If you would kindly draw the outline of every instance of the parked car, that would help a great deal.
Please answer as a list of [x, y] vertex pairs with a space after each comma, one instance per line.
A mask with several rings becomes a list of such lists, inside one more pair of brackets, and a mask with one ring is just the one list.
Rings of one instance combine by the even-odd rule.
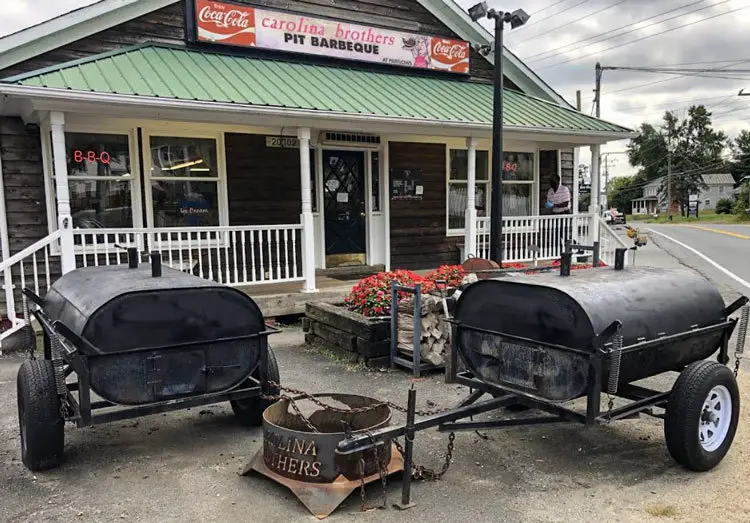
[[626, 222], [625, 214], [624, 213], [613, 208], [614, 209], [606, 209], [602, 211], [602, 216], [608, 225], [624, 225]]

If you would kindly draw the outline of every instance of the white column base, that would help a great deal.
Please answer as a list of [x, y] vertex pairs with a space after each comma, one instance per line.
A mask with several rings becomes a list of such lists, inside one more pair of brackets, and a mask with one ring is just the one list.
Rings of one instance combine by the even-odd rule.
[[302, 213], [301, 217], [302, 231], [302, 262], [304, 281], [302, 292], [307, 293], [319, 292], [316, 286], [315, 252], [314, 231], [314, 218], [312, 212], [308, 213]]
[[[465, 248], [464, 252], [466, 258], [469, 255], [477, 256], [477, 216], [476, 209], [472, 208], [467, 208], [465, 212], [465, 236], [464, 242]], [[461, 260], [462, 264], [465, 260]]]

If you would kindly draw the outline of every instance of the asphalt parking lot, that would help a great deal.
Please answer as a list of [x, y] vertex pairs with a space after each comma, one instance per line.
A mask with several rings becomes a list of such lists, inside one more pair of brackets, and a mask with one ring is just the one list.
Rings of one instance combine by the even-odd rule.
[[[485, 439], [472, 432], [457, 434], [454, 461], [442, 481], [416, 483], [413, 492], [417, 506], [403, 513], [394, 508], [361, 513], [358, 492], [351, 495], [328, 520], [333, 521], [505, 521], [509, 522], [700, 521], [709, 513], [720, 521], [750, 521], [750, 502], [743, 491], [750, 457], [749, 416], [745, 408], [734, 445], [726, 459], [712, 472], [701, 474], [687, 472], [675, 464], [667, 453], [660, 420], [650, 418], [622, 421], [588, 430], [576, 424], [512, 429], [487, 433]], [[316, 520], [286, 489], [258, 476], [239, 476], [239, 471], [261, 446], [261, 431], [238, 426], [228, 405], [223, 404], [84, 429], [66, 429], [66, 462], [57, 469], [33, 475], [20, 462], [14, 381], [21, 355], [0, 358], [0, 518], [7, 522], [112, 521], [162, 522], [223, 521], [284, 522]], [[404, 404], [410, 380], [404, 371], [368, 371], [346, 365], [302, 346], [302, 331], [292, 327], [276, 337], [276, 347], [283, 383], [314, 392], [358, 392]], [[445, 384], [440, 374], [416, 383], [419, 407], [451, 407], [467, 393], [463, 387]], [[447, 436], [431, 429], [418, 435], [415, 460], [428, 467], [439, 467], [445, 449]], [[389, 505], [399, 499], [399, 483], [396, 476], [388, 484]], [[367, 488], [368, 502], [379, 502], [380, 488], [376, 484]], [[743, 370], [740, 381], [744, 398], [750, 391], [750, 375]], [[670, 386], [667, 379], [657, 385]]]

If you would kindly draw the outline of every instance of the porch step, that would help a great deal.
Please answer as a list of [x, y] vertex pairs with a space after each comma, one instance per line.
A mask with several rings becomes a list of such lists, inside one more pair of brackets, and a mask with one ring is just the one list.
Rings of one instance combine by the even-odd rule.
[[385, 270], [385, 266], [382, 264], [376, 264], [374, 265], [360, 265], [342, 266], [333, 268], [321, 269], [316, 269], [316, 276], [327, 277], [338, 280], [357, 280]]

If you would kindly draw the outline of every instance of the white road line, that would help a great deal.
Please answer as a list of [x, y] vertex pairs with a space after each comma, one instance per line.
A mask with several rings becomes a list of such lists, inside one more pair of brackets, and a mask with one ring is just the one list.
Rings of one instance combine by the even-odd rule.
[[697, 250], [690, 246], [672, 237], [649, 228], [646, 230], [655, 233], [671, 241], [692, 252], [728, 276], [749, 289], [750, 289], [750, 283], [741, 278]]

